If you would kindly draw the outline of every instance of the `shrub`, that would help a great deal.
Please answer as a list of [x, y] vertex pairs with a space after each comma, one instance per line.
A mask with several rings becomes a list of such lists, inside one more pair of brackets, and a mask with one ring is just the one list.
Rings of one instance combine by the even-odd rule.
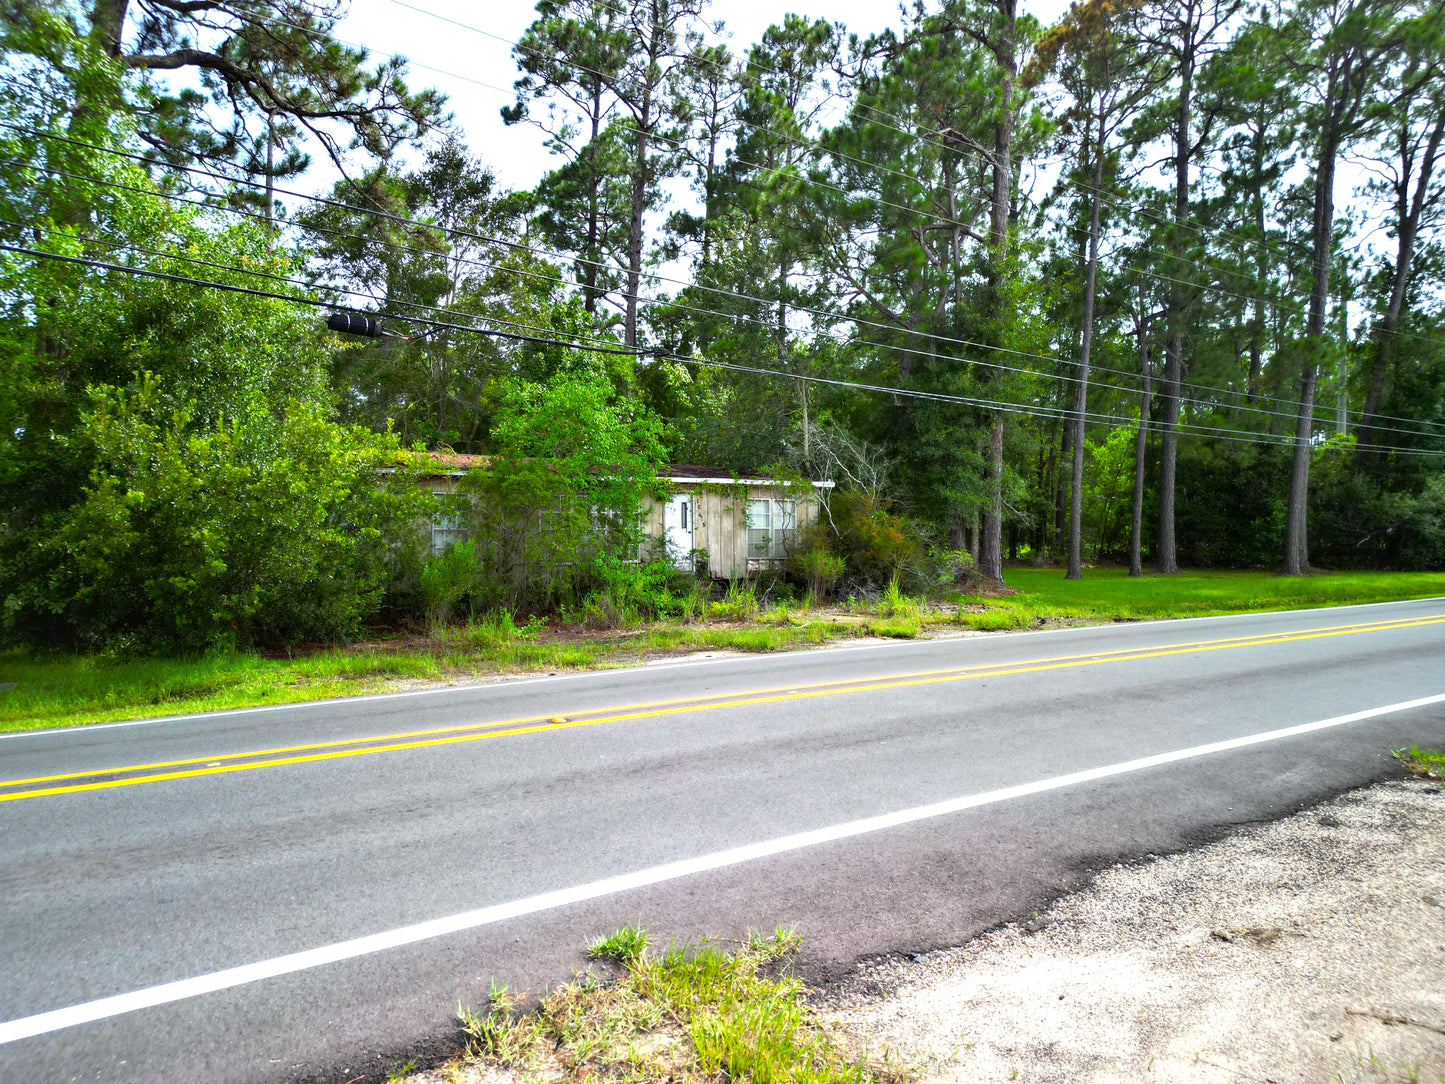
[[458, 603], [475, 589], [478, 573], [475, 543], [469, 540], [453, 544], [442, 553], [428, 556], [420, 573], [420, 587], [427, 620], [434, 625], [444, 624], [452, 617]]
[[158, 381], [146, 374], [134, 391], [99, 388], [79, 428], [79, 438], [94, 450], [93, 467], [77, 502], [57, 516], [39, 547], [48, 576], [6, 600], [10, 635], [36, 640], [43, 625], [51, 641], [72, 647], [125, 644], [142, 650], [210, 648], [340, 638], [354, 634], [407, 564], [415, 562], [420, 543], [415, 523], [423, 499], [404, 472], [384, 472], [400, 458], [395, 439], [330, 423], [318, 406], [293, 402], [278, 413], [250, 411], [206, 425], [193, 425], [187, 408], [165, 409]]
[[[852, 588], [864, 591], [878, 590], [896, 575], [900, 577], [905, 590], [927, 589], [934, 577], [933, 562], [929, 559], [928, 541], [923, 527], [907, 516], [894, 512], [888, 499], [853, 491], [833, 494], [828, 507], [827, 547], [844, 561], [844, 577]], [[810, 533], [803, 543], [805, 547], [815, 545]]]
[[809, 599], [821, 599], [828, 595], [844, 571], [847, 563], [843, 557], [832, 552], [829, 546], [829, 532], [825, 525], [814, 524], [806, 531], [789, 559], [789, 572], [802, 580]]

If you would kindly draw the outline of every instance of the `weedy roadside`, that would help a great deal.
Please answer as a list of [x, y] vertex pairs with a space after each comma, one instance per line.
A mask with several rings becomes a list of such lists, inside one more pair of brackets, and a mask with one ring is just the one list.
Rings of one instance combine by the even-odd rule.
[[485, 1011], [458, 1010], [466, 1045], [465, 1053], [438, 1069], [402, 1078], [409, 1084], [469, 1084], [502, 1080], [626, 1082], [630, 1084], [682, 1084], [726, 1079], [764, 1084], [905, 1084], [907, 1072], [893, 1060], [850, 1052], [836, 1032], [822, 1024], [805, 1002], [806, 988], [789, 970], [800, 940], [795, 932], [780, 930], [770, 937], [752, 933], [728, 950], [715, 941], [692, 947], [672, 945], [654, 955], [644, 929], [626, 927], [589, 945], [588, 957], [605, 962], [613, 974], [602, 977], [590, 970], [547, 995], [535, 1009], [523, 1013], [505, 989], [493, 989]]
[[1430, 751], [1414, 746], [1408, 749], [1395, 750], [1393, 754], [1403, 765], [1411, 773], [1422, 778], [1432, 779], [1438, 782], [1445, 782], [1445, 751]]

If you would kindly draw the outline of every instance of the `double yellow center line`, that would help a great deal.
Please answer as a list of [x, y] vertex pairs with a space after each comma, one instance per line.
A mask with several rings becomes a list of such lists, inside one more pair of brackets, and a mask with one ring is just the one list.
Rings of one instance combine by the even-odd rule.
[[970, 680], [1358, 634], [1409, 629], [1445, 623], [1445, 615], [1333, 626], [1305, 631], [1196, 641], [1167, 646], [1060, 656], [1009, 663], [919, 671], [878, 678], [795, 684], [719, 695], [654, 701], [558, 716], [536, 716], [274, 748], [0, 782], [0, 802], [124, 787], [156, 782], [445, 745], [648, 718], [846, 694]]

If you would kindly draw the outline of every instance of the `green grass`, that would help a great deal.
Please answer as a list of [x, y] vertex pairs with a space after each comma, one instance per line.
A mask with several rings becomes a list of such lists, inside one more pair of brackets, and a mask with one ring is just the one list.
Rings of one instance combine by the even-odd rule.
[[622, 972], [607, 984], [588, 973], [550, 993], [532, 1013], [520, 1014], [504, 990], [494, 990], [486, 1014], [458, 1011], [469, 1046], [460, 1064], [497, 1063], [519, 1072], [524, 1080], [580, 1080], [603, 1084], [713, 1084], [720, 1079], [742, 1084], [880, 1084], [902, 1080], [898, 1069], [845, 1052], [832, 1033], [821, 1027], [805, 1003], [803, 984], [787, 972], [799, 942], [796, 934], [781, 930], [771, 937], [749, 936], [731, 953], [709, 943], [693, 949], [670, 947], [657, 957], [647, 952], [645, 932], [633, 927], [596, 941], [593, 954], [616, 960]]
[[902, 594], [895, 581], [876, 602], [856, 601], [832, 612], [800, 604], [763, 607], [747, 585], [734, 585], [708, 618], [638, 625], [596, 635], [546, 633], [539, 622], [518, 627], [508, 615], [496, 615], [438, 629], [426, 640], [330, 650], [295, 659], [271, 659], [245, 654], [169, 660], [34, 655], [21, 652], [0, 653], [0, 682], [15, 685], [0, 691], [0, 732], [296, 702], [385, 691], [424, 683], [470, 681], [498, 673], [590, 669], [631, 664], [646, 656], [700, 650], [781, 651], [859, 636], [910, 638], [959, 627], [978, 631], [1332, 605], [1445, 595], [1445, 573], [1349, 573], [1287, 579], [1264, 573], [1198, 573], [1130, 579], [1120, 570], [1087, 570], [1082, 581], [1067, 582], [1059, 570], [1010, 569], [1005, 578], [1018, 592], [1004, 597], [958, 597], [940, 608]]
[[990, 630], [1027, 627], [1067, 621], [1092, 622], [1198, 616], [1275, 609], [1296, 609], [1430, 597], [1445, 595], [1445, 573], [1343, 573], [1287, 578], [1264, 572], [1192, 572], [1171, 576], [1148, 575], [1131, 579], [1123, 569], [1087, 569], [1081, 581], [1066, 581], [1060, 569], [1009, 569], [1004, 578], [1019, 594], [1001, 598], [963, 597], [961, 603], [987, 605], [986, 612], [961, 614], [957, 620], [968, 628]]
[[605, 959], [621, 964], [627, 964], [642, 957], [649, 944], [649, 935], [641, 926], [627, 926], [621, 928], [611, 935], [601, 936], [589, 943], [586, 955], [591, 959]]
[[18, 651], [0, 655], [0, 680], [16, 686], [0, 693], [0, 732], [213, 710], [235, 707], [306, 701], [379, 690], [406, 681], [438, 679], [443, 669], [435, 656], [394, 653], [358, 654], [339, 649], [296, 660], [267, 660], [255, 655], [241, 654], [188, 659], [116, 659], [99, 656], [32, 656]]
[[590, 640], [540, 640], [520, 629], [509, 634], [494, 621], [476, 621], [442, 630], [440, 636], [405, 649], [384, 650], [339, 648], [298, 659], [269, 659], [248, 653], [189, 659], [122, 659], [95, 656], [0, 654], [0, 681], [16, 685], [0, 692], [0, 732], [298, 702], [387, 691], [422, 683], [473, 681], [497, 673], [593, 669], [627, 665], [649, 655], [701, 650], [778, 651], [814, 645], [861, 634], [857, 624], [815, 619], [804, 624], [727, 626], [664, 624]]
[[1395, 751], [1394, 755], [1409, 771], [1418, 776], [1440, 782], [1445, 782], [1445, 751], [1429, 751], [1417, 746]]

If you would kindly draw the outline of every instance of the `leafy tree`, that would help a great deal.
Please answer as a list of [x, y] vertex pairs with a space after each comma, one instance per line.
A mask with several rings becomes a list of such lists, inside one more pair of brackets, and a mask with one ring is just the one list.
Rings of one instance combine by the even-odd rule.
[[[71, 134], [92, 129], [119, 110], [134, 116], [139, 138], [158, 162], [187, 163], [200, 160], [221, 166], [235, 177], [299, 175], [309, 163], [299, 143], [305, 135], [316, 139], [339, 168], [349, 148], [384, 160], [401, 144], [419, 139], [443, 119], [443, 98], [435, 91], [413, 92], [404, 82], [405, 62], [393, 59], [370, 69], [365, 51], [341, 44], [331, 33], [345, 8], [334, 0], [278, 0], [239, 4], [223, 0], [94, 0], [82, 7], [58, 0], [6, 4], [0, 48], [54, 65], [80, 52], [109, 63], [110, 78], [76, 80], [62, 112]], [[160, 77], [170, 72], [193, 75], [201, 89], [172, 89]], [[349, 142], [337, 137], [336, 127], [351, 134]], [[278, 143], [283, 151], [278, 163], [273, 152]]]
[[[623, 10], [608, 0], [543, 0], [537, 6], [538, 17], [519, 40], [515, 53], [522, 76], [516, 81], [517, 101], [501, 111], [507, 124], [530, 120], [546, 132], [548, 148], [568, 161], [542, 179], [536, 193], [541, 209], [536, 221], [544, 240], [555, 248], [576, 252], [575, 272], [588, 314], [618, 286], [615, 270], [626, 242], [628, 224], [624, 142], [613, 123], [619, 106], [615, 86], [630, 45], [622, 25]], [[561, 101], [550, 101], [545, 116], [538, 116], [529, 105], [548, 96]]]
[[545, 385], [518, 382], [505, 399], [492, 434], [496, 450], [486, 468], [471, 472], [462, 488], [478, 498], [472, 506], [474, 545], [478, 564], [476, 594], [483, 605], [536, 609], [578, 600], [589, 590], [623, 574], [627, 565], [637, 559], [643, 539], [640, 512], [643, 497], [661, 495], [658, 473], [663, 461], [659, 422], [634, 393], [617, 387], [602, 358], [572, 353], [567, 367]]
[[1040, 67], [1054, 63], [1052, 57], [1063, 54], [1060, 78], [1073, 103], [1065, 114], [1065, 128], [1077, 143], [1076, 177], [1088, 176], [1082, 185], [1089, 208], [1088, 245], [1073, 422], [1067, 579], [1081, 579], [1085, 434], [1091, 357], [1095, 328], [1095, 306], [1099, 265], [1100, 223], [1107, 167], [1115, 165], [1117, 150], [1111, 145], [1117, 132], [1134, 117], [1143, 101], [1155, 90], [1155, 75], [1130, 41], [1117, 37], [1113, 24], [1114, 6], [1105, 0], [1074, 7], [1064, 21], [1041, 42], [1034, 62]]
[[[397, 334], [410, 331], [412, 340], [352, 341], [336, 351], [332, 376], [346, 416], [379, 430], [393, 424], [404, 442], [444, 445], [466, 452], [485, 451], [489, 424], [503, 379], [514, 374], [540, 379], [548, 370], [526, 372], [539, 362], [537, 348], [437, 324], [503, 322], [499, 330], [564, 331], [568, 319], [557, 269], [530, 254], [520, 242], [519, 214], [523, 200], [496, 190], [493, 173], [454, 140], [435, 145], [418, 168], [404, 172], [381, 166], [361, 179], [369, 209], [347, 202], [352, 184], [338, 183], [334, 201], [297, 216], [296, 223], [315, 242], [308, 247], [308, 269], [316, 281], [368, 297]], [[385, 208], [385, 214], [368, 213], [370, 208]]]
[[89, 477], [76, 503], [54, 518], [52, 530], [39, 540], [39, 563], [49, 575], [11, 585], [6, 611], [12, 635], [68, 646], [179, 650], [345, 638], [355, 633], [397, 576], [399, 552], [418, 549], [421, 496], [407, 475], [400, 472], [397, 440], [331, 424], [320, 406], [293, 401], [279, 412], [251, 408], [201, 427], [184, 406], [170, 409], [160, 382], [145, 373], [133, 389], [97, 388], [76, 436], [94, 450]]
[[[139, 168], [101, 149], [75, 155], [77, 181], [19, 167], [5, 175], [0, 190], [10, 221], [6, 240], [40, 254], [8, 253], [0, 261], [0, 363], [4, 369], [0, 442], [0, 635], [9, 641], [77, 647], [109, 644], [152, 649], [281, 642], [349, 634], [376, 607], [415, 531], [407, 511], [410, 489], [389, 493], [379, 470], [396, 452], [396, 441], [331, 424], [324, 335], [314, 309], [283, 299], [299, 261], [272, 250], [270, 233], [251, 224], [217, 223], [210, 215], [168, 202]], [[63, 214], [78, 196], [87, 213], [80, 220]], [[227, 287], [283, 294], [275, 299], [245, 296]], [[34, 137], [8, 134], [7, 153]], [[76, 76], [64, 72], [44, 75], [42, 86]], [[113, 264], [106, 270], [46, 256]]]
[[1281, 29], [1282, 46], [1294, 60], [1302, 90], [1303, 129], [1310, 134], [1312, 227], [1309, 248], [1309, 292], [1308, 315], [1302, 343], [1299, 403], [1287, 511], [1283, 574], [1298, 575], [1309, 568], [1307, 529], [1309, 469], [1313, 442], [1313, 408], [1321, 357], [1325, 350], [1330, 278], [1335, 242], [1335, 176], [1341, 154], [1358, 135], [1368, 116], [1367, 108], [1402, 45], [1410, 25], [1403, 0], [1302, 0], [1291, 21]]
[[[645, 249], [644, 218], [660, 198], [659, 184], [678, 169], [687, 105], [680, 95], [688, 62], [699, 41], [695, 25], [705, 0], [630, 0], [620, 5], [588, 0], [541, 0], [538, 16], [515, 51], [526, 75], [518, 82], [519, 101], [502, 114], [511, 123], [526, 117], [528, 101], [557, 94], [582, 112], [583, 128], [566, 119], [549, 121], [553, 150], [567, 153], [578, 166], [567, 184], [555, 183], [546, 190], [551, 197], [579, 196], [586, 223], [580, 263], [590, 296], [601, 296], [599, 279], [590, 268], [600, 261], [609, 165], [620, 159], [599, 141], [610, 140], [625, 151], [627, 188], [625, 241], [620, 270], [623, 276], [623, 338], [627, 346], [637, 345], [640, 288]], [[560, 202], [551, 209], [558, 222], [578, 217]], [[591, 133], [584, 143], [578, 136], [584, 131]]]
[[1226, 29], [1241, 6], [1241, 0], [1157, 0], [1144, 7], [1135, 27], [1140, 49], [1154, 53], [1165, 64], [1170, 86], [1136, 126], [1132, 137], [1143, 147], [1162, 137], [1169, 145], [1168, 164], [1173, 174], [1173, 197], [1166, 239], [1170, 252], [1169, 333], [1165, 348], [1165, 369], [1161, 388], [1162, 434], [1158, 491], [1159, 521], [1155, 558], [1156, 570], [1165, 574], [1179, 571], [1174, 511], [1181, 383], [1185, 370], [1184, 347], [1189, 311], [1196, 302], [1194, 261], [1199, 247], [1195, 241], [1190, 177], [1209, 146], [1215, 129], [1214, 115], [1200, 112], [1198, 98], [1200, 72], [1210, 57], [1220, 49]]
[[[1407, 321], [1413, 286], [1420, 272], [1420, 240], [1445, 222], [1445, 20], [1418, 23], [1406, 39], [1404, 61], [1391, 75], [1389, 91], [1367, 108], [1378, 149], [1370, 154], [1382, 176], [1370, 186], [1389, 202], [1389, 225], [1397, 246], [1385, 276], [1386, 296], [1384, 311], [1376, 322], [1365, 382], [1366, 388], [1359, 431], [1360, 444], [1370, 444], [1390, 435], [1376, 430], [1376, 419], [1388, 397], [1389, 384], [1399, 349], [1401, 321]], [[1379, 465], [1381, 456], [1361, 449], [1358, 458], [1362, 465]]]

